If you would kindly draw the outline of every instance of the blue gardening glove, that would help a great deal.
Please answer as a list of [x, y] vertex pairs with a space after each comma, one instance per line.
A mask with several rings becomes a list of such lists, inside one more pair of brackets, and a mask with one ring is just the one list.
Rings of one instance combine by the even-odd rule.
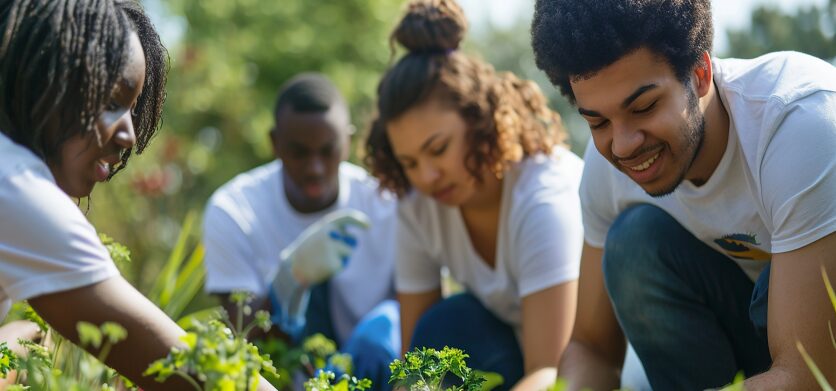
[[280, 254], [281, 264], [277, 275], [271, 284], [270, 295], [274, 310], [273, 322], [292, 337], [296, 338], [304, 326], [304, 317], [309, 297], [308, 287], [324, 281], [343, 269], [357, 244], [357, 239], [349, 233], [347, 227], [352, 225], [366, 230], [370, 225], [368, 217], [361, 212], [350, 209], [342, 209], [328, 214], [307, 228], [286, 248]]

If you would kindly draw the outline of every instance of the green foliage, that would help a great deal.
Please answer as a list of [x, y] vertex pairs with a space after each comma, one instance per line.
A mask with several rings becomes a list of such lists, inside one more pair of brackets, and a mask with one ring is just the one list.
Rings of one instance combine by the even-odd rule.
[[49, 328], [45, 321], [37, 314], [31, 306], [24, 302], [25, 303], [21, 303], [21, 309], [23, 316], [23, 318], [37, 324], [41, 332], [45, 334]]
[[[485, 382], [481, 386], [480, 391], [490, 391], [499, 387], [504, 384], [504, 377], [498, 373], [492, 372], [486, 372], [475, 370], [473, 372], [477, 375], [485, 378]], [[559, 391], [561, 390], [553, 389], [549, 391]]]
[[301, 349], [292, 348], [285, 342], [279, 339], [273, 338], [269, 338], [261, 341], [256, 341], [256, 345], [263, 354], [265, 354], [271, 358], [276, 369], [277, 376], [267, 378], [277, 389], [282, 390], [288, 389], [292, 386], [293, 374], [302, 368], [301, 357], [303, 353]]
[[786, 13], [773, 5], [761, 6], [754, 10], [751, 16], [751, 24], [748, 28], [728, 31], [729, 49], [727, 55], [735, 57], [749, 58], [758, 56], [765, 53], [783, 50], [794, 50], [810, 54], [830, 62], [836, 57], [836, 34], [833, 29], [836, 25], [836, 0], [830, 0], [828, 5], [823, 7], [815, 6], [803, 7], [791, 14]]
[[328, 371], [320, 371], [317, 375], [305, 382], [304, 387], [306, 391], [360, 391], [368, 389], [372, 386], [372, 382], [368, 379], [360, 379], [344, 374], [335, 382], [336, 375], [332, 372]]
[[18, 371], [17, 384], [8, 389], [12, 390], [66, 390], [77, 391], [100, 390], [115, 390], [118, 385], [121, 389], [136, 390], [134, 386], [122, 378], [113, 370], [102, 364], [113, 345], [123, 340], [127, 335], [125, 329], [114, 323], [105, 323], [99, 326], [84, 322], [80, 322], [77, 327], [81, 344], [99, 349], [98, 357], [94, 357], [76, 346], [68, 343], [48, 327], [45, 331], [46, 337], [39, 343], [27, 340], [18, 341], [28, 354], [18, 358]]
[[[156, 381], [164, 381], [174, 374], [190, 380], [197, 390], [217, 391], [236, 390], [255, 390], [258, 385], [260, 372], [275, 373], [272, 363], [267, 356], [260, 355], [258, 349], [241, 337], [233, 336], [232, 331], [219, 321], [213, 320], [205, 324], [199, 323], [195, 324], [192, 330], [180, 339], [186, 346], [173, 348], [168, 356], [151, 364], [144, 374], [156, 376]], [[203, 389], [198, 386], [197, 381], [205, 383]]]
[[[186, 346], [173, 348], [168, 356], [151, 364], [144, 374], [156, 376], [156, 381], [163, 381], [174, 375], [180, 376], [188, 381], [198, 390], [214, 391], [257, 390], [261, 372], [274, 377], [279, 376], [268, 355], [261, 355], [257, 347], [247, 341], [245, 337], [253, 327], [260, 327], [266, 330], [270, 327], [269, 316], [263, 311], [258, 311], [255, 322], [246, 326], [242, 326], [240, 315], [234, 328], [230, 328], [220, 320], [211, 320], [205, 323], [195, 322], [191, 330], [180, 339]], [[231, 296], [238, 306], [239, 315], [252, 310], [247, 306], [250, 298], [247, 294], [235, 293]], [[199, 387], [198, 382], [203, 383], [203, 388]]]
[[170, 254], [155, 283], [147, 295], [149, 299], [159, 306], [166, 314], [174, 319], [179, 318], [189, 303], [193, 301], [202, 288], [206, 272], [203, 264], [204, 248], [200, 243], [190, 247], [195, 230], [196, 212], [192, 211], [186, 215], [175, 245]]
[[722, 391], [745, 391], [744, 385], [745, 377], [743, 372], [738, 372], [735, 377], [731, 384], [722, 388]]
[[18, 363], [18, 359], [16, 355], [8, 347], [7, 342], [0, 342], [0, 378], [6, 378], [9, 372], [13, 370], [17, 369]]
[[122, 266], [131, 263], [130, 250], [107, 235], [103, 233], [99, 233], [99, 238], [102, 243], [108, 251], [110, 255], [113, 260], [118, 266]]
[[[440, 351], [430, 348], [417, 348], [412, 352], [406, 353], [403, 361], [396, 359], [389, 365], [392, 373], [389, 382], [395, 387], [404, 387], [411, 391], [436, 391], [441, 389], [456, 391], [479, 391], [486, 379], [476, 373], [466, 366], [465, 359], [469, 356], [459, 349], [446, 347]], [[462, 385], [445, 388], [445, 378], [450, 373], [462, 381]]]
[[568, 383], [563, 379], [558, 379], [555, 383], [555, 384], [548, 388], [547, 391], [564, 391], [568, 389]]
[[275, 379], [268, 379], [278, 389], [287, 389], [292, 386], [291, 382], [294, 373], [300, 372], [309, 378], [315, 377], [324, 370], [333, 371], [351, 376], [353, 372], [353, 360], [351, 355], [338, 352], [335, 342], [320, 334], [316, 334], [305, 339], [300, 346], [290, 347], [286, 342], [272, 337], [256, 343], [259, 349], [273, 359], [279, 377]]

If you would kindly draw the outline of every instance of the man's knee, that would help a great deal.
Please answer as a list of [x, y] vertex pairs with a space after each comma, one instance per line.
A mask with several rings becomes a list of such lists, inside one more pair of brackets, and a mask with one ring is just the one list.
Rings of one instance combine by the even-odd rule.
[[635, 301], [639, 303], [642, 289], [646, 288], [644, 280], [649, 276], [664, 272], [664, 260], [661, 256], [663, 247], [676, 245], [679, 241], [677, 237], [683, 229], [676, 220], [663, 210], [655, 206], [647, 204], [638, 204], [623, 211], [611, 226], [606, 239], [602, 266], [606, 287], [612, 298], [618, 304]]

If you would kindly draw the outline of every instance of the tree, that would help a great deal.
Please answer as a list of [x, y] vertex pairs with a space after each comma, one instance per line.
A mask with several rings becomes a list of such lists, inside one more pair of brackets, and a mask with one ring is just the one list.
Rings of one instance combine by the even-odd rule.
[[824, 7], [812, 6], [798, 9], [795, 14], [788, 14], [773, 6], [769, 5], [761, 6], [754, 10], [751, 17], [751, 25], [748, 29], [734, 30], [728, 31], [729, 49], [725, 56], [747, 58], [755, 57], [768, 52], [784, 50], [793, 50], [803, 52], [832, 62], [836, 56], [836, 35], [833, 30], [836, 26], [836, 0], [830, 0], [828, 5]]

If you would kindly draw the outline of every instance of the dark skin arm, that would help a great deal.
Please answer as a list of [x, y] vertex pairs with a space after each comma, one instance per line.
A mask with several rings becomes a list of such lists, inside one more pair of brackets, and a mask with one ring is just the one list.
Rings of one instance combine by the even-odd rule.
[[[158, 383], [151, 377], [141, 375], [150, 363], [167, 355], [172, 347], [180, 344], [179, 338], [185, 332], [158, 308], [121, 277], [117, 276], [95, 284], [79, 288], [46, 295], [30, 299], [29, 303], [54, 330], [74, 343], [79, 343], [79, 337], [76, 331], [76, 323], [83, 321], [98, 325], [108, 321], [118, 323], [127, 330], [127, 338], [122, 342], [115, 344], [105, 360], [107, 364], [146, 390], [189, 390], [191, 386], [179, 377], [174, 376], [164, 383]], [[275, 390], [267, 381], [262, 379], [259, 384], [259, 390]], [[97, 350], [86, 349], [96, 356]]]
[[594, 390], [610, 390], [619, 388], [621, 370], [626, 349], [626, 340], [616, 319], [604, 285], [602, 266], [603, 250], [584, 243], [581, 261], [581, 271], [579, 280], [577, 313], [571, 339], [562, 357], [557, 375], [568, 380], [570, 390], [578, 390], [586, 388]]
[[836, 348], [832, 345], [828, 323], [836, 329], [836, 310], [831, 303], [822, 278], [821, 267], [825, 268], [833, 285], [836, 281], [836, 233], [831, 233], [826, 237], [795, 251], [773, 255], [770, 277], [767, 328], [769, 348], [773, 359], [773, 366], [766, 372], [748, 379], [744, 384], [746, 390], [786, 390], [819, 389], [818, 385], [797, 347], [799, 341], [830, 384], [836, 384]]
[[441, 299], [441, 289], [436, 289], [428, 292], [411, 294], [397, 293], [397, 299], [400, 304], [400, 308], [402, 340], [401, 357], [407, 352], [411, 343], [411, 339], [418, 321], [421, 317], [430, 307]]

